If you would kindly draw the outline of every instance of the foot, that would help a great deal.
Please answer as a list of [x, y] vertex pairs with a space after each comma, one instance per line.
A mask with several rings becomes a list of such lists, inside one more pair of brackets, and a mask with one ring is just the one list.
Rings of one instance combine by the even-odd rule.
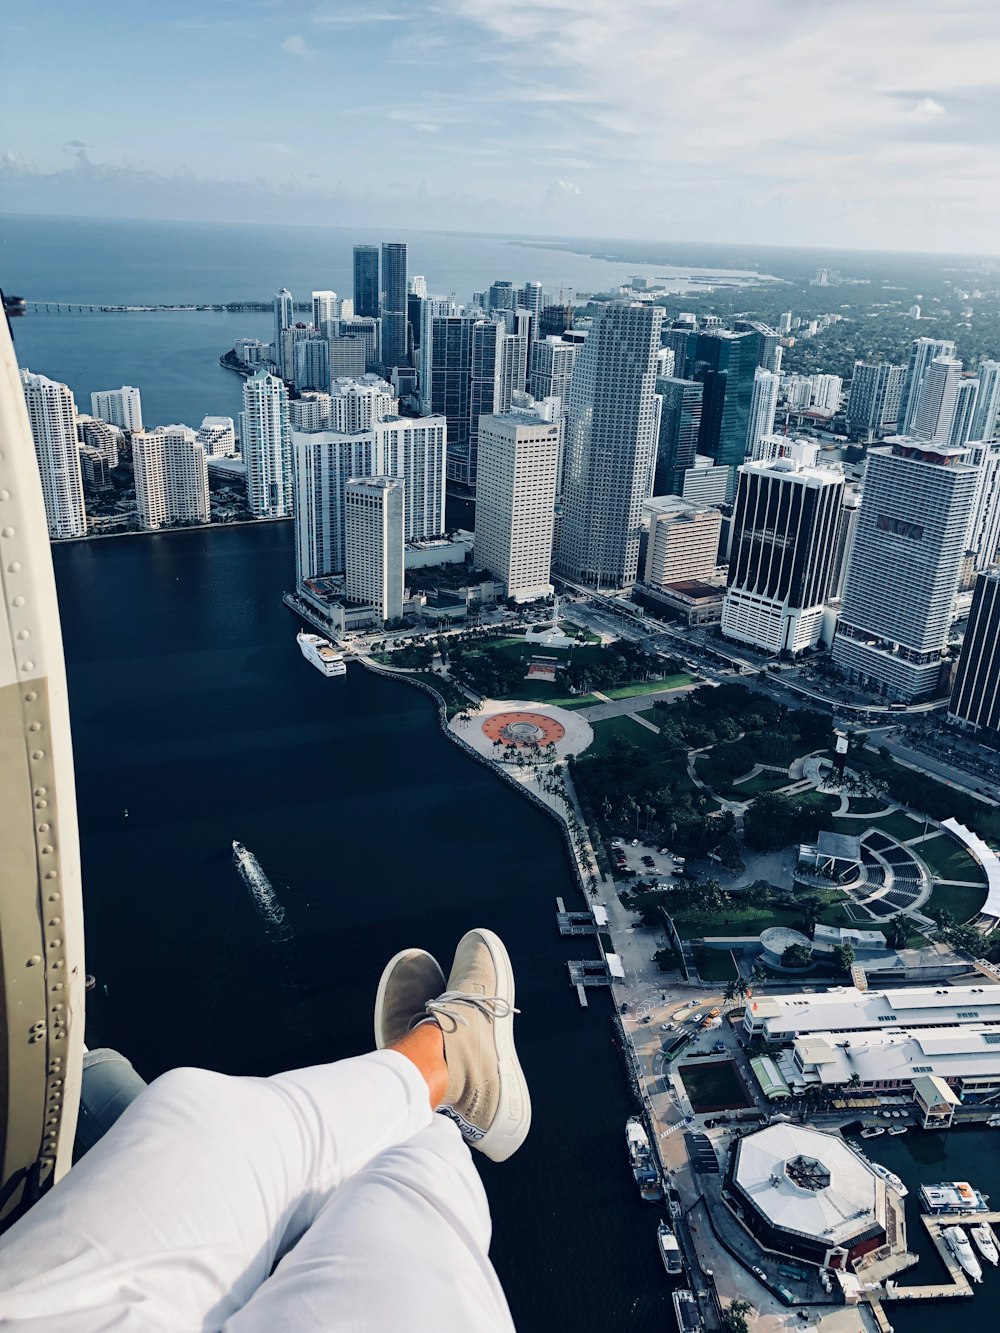
[[530, 1097], [513, 1042], [514, 982], [509, 956], [498, 935], [485, 928], [468, 932], [459, 943], [445, 992], [427, 1002], [425, 1011], [436, 1020], [443, 1034], [445, 1059], [448, 1067], [448, 1087], [440, 1111], [454, 1119], [471, 1145], [495, 1161], [504, 1161], [520, 1147], [528, 1133], [531, 1119]]
[[383, 1049], [393, 1045], [406, 1036], [414, 1022], [425, 1016], [425, 1007], [428, 1001], [440, 994], [445, 984], [444, 973], [436, 959], [424, 950], [410, 948], [395, 955], [385, 967], [377, 991], [374, 1020], [376, 1049]]

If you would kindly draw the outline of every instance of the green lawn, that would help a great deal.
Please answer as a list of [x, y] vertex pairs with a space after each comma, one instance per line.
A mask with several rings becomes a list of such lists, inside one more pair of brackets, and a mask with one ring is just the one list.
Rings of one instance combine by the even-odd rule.
[[656, 680], [651, 680], [616, 686], [601, 690], [608, 698], [618, 700], [677, 688], [690, 684], [693, 679], [689, 674], [681, 673]]
[[658, 736], [639, 724], [635, 723], [631, 717], [626, 715], [594, 721], [592, 725], [595, 737], [594, 742], [586, 754], [588, 758], [601, 757], [607, 753], [611, 742], [615, 738], [622, 739], [649, 753], [651, 757], [663, 758], [665, 752], [664, 747]]
[[791, 780], [786, 771], [782, 774], [768, 773], [760, 774], [744, 782], [737, 782], [732, 785], [731, 790], [735, 799], [748, 799], [753, 795], [763, 792], [772, 792], [788, 785]]
[[986, 884], [986, 875], [976, 860], [947, 833], [943, 833], [916, 845], [913, 849], [927, 864], [933, 873], [943, 879], [963, 880]]
[[933, 910], [946, 909], [960, 922], [968, 921], [981, 910], [986, 898], [986, 888], [965, 888], [938, 884], [933, 888], [930, 898], [921, 910], [927, 915], [931, 915]]
[[888, 803], [886, 798], [862, 796], [850, 796], [849, 801], [849, 812], [853, 814], [871, 814], [884, 809]]
[[904, 842], [921, 834], [924, 830], [923, 822], [916, 821], [900, 811], [894, 811], [890, 814], [880, 818], [874, 818], [869, 821], [846, 818], [832, 818], [826, 823], [834, 831], [859, 838], [868, 827], [880, 828], [896, 839]]
[[697, 970], [701, 978], [705, 981], [725, 983], [733, 979], [738, 975], [732, 952], [726, 949], [707, 948], [699, 952], [696, 962]]

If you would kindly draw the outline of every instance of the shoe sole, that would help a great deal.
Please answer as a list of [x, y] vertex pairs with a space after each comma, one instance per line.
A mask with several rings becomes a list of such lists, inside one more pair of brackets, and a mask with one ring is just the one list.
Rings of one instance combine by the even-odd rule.
[[480, 936], [489, 950], [497, 975], [497, 995], [508, 1002], [511, 1010], [506, 1017], [495, 1019], [492, 1025], [498, 1061], [499, 1091], [497, 1108], [492, 1124], [482, 1138], [471, 1145], [496, 1162], [505, 1161], [523, 1144], [531, 1125], [531, 1104], [527, 1084], [516, 1054], [513, 1033], [515, 990], [513, 971], [507, 950], [499, 936], [484, 927], [471, 932]]
[[445, 976], [435, 958], [427, 951], [409, 947], [397, 953], [386, 965], [380, 979], [375, 1000], [374, 1027], [376, 1049], [381, 1050], [392, 1044], [384, 1030], [385, 1014], [385, 1001], [390, 981], [397, 965], [405, 960], [419, 955], [431, 960], [437, 968], [440, 975], [440, 986], [437, 993], [441, 993], [445, 988]]

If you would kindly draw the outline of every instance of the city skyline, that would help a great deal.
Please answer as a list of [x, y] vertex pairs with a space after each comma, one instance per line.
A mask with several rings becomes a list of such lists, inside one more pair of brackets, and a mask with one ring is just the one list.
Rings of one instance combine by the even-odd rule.
[[[895, 11], [851, 3], [829, 12], [764, 0], [750, 13], [713, 25], [687, 0], [665, 12], [650, 0], [628, 0], [612, 12], [593, 1], [519, 0], [497, 9], [475, 0], [448, 0], [432, 8], [404, 1], [376, 9], [299, 3], [225, 6], [210, 16], [188, 0], [165, 14], [122, 9], [115, 29], [119, 61], [113, 88], [92, 87], [85, 102], [68, 94], [78, 70], [103, 58], [106, 36], [89, 14], [60, 0], [47, 0], [27, 20], [9, 25], [4, 120], [21, 128], [0, 145], [0, 173], [7, 207], [19, 211], [215, 219], [323, 221], [332, 208], [350, 225], [386, 224], [404, 206], [412, 226], [492, 229], [510, 191], [530, 194], [532, 230], [548, 234], [656, 237], [669, 208], [671, 240], [731, 241], [734, 215], [744, 242], [936, 251], [944, 233], [951, 251], [995, 253], [992, 214], [996, 69], [991, 43], [980, 39], [992, 13], [983, 0], [967, 0], [948, 8], [917, 0], [901, 23]], [[323, 136], [284, 133], [283, 89], [307, 82]], [[171, 116], [149, 94], [148, 50], [154, 49], [171, 72]], [[264, 133], [247, 159], [243, 95], [252, 77]], [[385, 138], [406, 135], [406, 167], [385, 171]], [[203, 132], [201, 91], [209, 78], [216, 93], [211, 134]], [[376, 73], [389, 67], [397, 85], [392, 99], [375, 96]], [[503, 85], [502, 112], [480, 93], [479, 80]], [[455, 87], [449, 77], [455, 67], [471, 71], [467, 86]], [[706, 67], [711, 69], [712, 115], [705, 115]], [[882, 53], [892, 48], [896, 74], [887, 72]], [[338, 76], [327, 83], [314, 75], [333, 66]]]

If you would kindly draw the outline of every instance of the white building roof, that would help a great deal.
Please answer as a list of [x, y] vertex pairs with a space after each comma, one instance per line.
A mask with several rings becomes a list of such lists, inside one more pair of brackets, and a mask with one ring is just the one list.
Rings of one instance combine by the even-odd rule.
[[842, 1139], [810, 1128], [779, 1123], [741, 1139], [733, 1178], [763, 1216], [776, 1227], [824, 1241], [831, 1246], [848, 1242], [874, 1224], [884, 1207], [884, 1188], [875, 1173]]
[[980, 864], [987, 876], [988, 889], [986, 902], [981, 910], [984, 915], [1000, 918], [1000, 858], [986, 843], [973, 832], [952, 817], [942, 822], [942, 827], [946, 829], [963, 844]]
[[872, 990], [861, 992], [853, 987], [841, 987], [815, 993], [796, 993], [752, 998], [747, 1001], [746, 1012], [752, 1023], [762, 1024], [769, 1040], [790, 1040], [795, 1036], [813, 1032], [848, 1032], [868, 1029], [909, 1028], [965, 1022], [1000, 1022], [1000, 986], [983, 985], [908, 987], [888, 991]]
[[902, 1031], [866, 1032], [849, 1036], [832, 1032], [796, 1039], [793, 1048], [796, 1062], [801, 1062], [809, 1081], [832, 1085], [845, 1085], [855, 1073], [863, 1083], [883, 1081], [910, 1081], [924, 1075], [963, 1079], [1000, 1079], [1000, 1028], [977, 1024]]

